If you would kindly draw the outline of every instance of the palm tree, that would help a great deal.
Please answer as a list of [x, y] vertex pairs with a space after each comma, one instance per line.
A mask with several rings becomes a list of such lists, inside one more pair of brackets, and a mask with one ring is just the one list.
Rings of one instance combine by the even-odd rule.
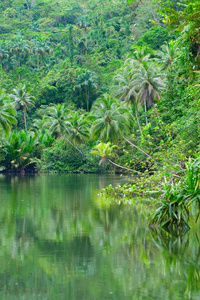
[[26, 40], [24, 40], [22, 35], [21, 34], [17, 34], [13, 37], [15, 38], [12, 38], [10, 46], [10, 52], [16, 55], [16, 59], [18, 62], [18, 67], [20, 67], [21, 63], [21, 59], [22, 53], [30, 51], [30, 47]]
[[44, 127], [48, 128], [51, 134], [56, 134], [58, 138], [64, 137], [65, 140], [78, 151], [83, 155], [85, 154], [78, 148], [66, 137], [66, 133], [70, 134], [70, 129], [69, 131], [67, 127], [70, 127], [70, 125], [68, 121], [68, 114], [69, 110], [66, 108], [64, 104], [58, 104], [50, 108], [48, 114], [44, 116], [44, 120], [43, 127]]
[[14, 99], [13, 106], [17, 109], [21, 108], [23, 110], [24, 118], [25, 130], [27, 130], [26, 115], [26, 110], [30, 110], [30, 108], [35, 106], [34, 103], [35, 97], [29, 94], [30, 88], [27, 88], [25, 84], [23, 85], [21, 84], [13, 90], [14, 92], [14, 94], [10, 94], [10, 97]]
[[112, 151], [118, 146], [114, 145], [112, 147], [110, 142], [106, 143], [101, 142], [101, 143], [97, 145], [93, 151], [90, 153], [97, 155], [101, 157], [99, 164], [100, 166], [103, 162], [105, 163], [107, 161], [111, 163], [113, 165], [117, 167], [125, 169], [129, 171], [135, 171], [133, 170], [128, 168], [120, 165], [113, 162], [110, 158], [111, 157], [115, 156], [114, 152]]
[[70, 139], [72, 140], [74, 144], [81, 144], [85, 143], [86, 139], [90, 138], [89, 137], [89, 134], [88, 129], [90, 121], [84, 114], [80, 114], [79, 112], [72, 112], [70, 113], [72, 114], [68, 115], [67, 122], [66, 126], [68, 131], [70, 135]]
[[141, 128], [139, 120], [137, 110], [138, 112], [137, 105], [137, 94], [135, 90], [135, 85], [131, 77], [125, 68], [124, 72], [118, 73], [114, 78], [114, 80], [119, 84], [113, 85], [112, 90], [113, 88], [113, 94], [115, 97], [119, 97], [120, 100], [124, 100], [126, 102], [132, 102], [130, 103], [134, 106], [134, 110], [138, 125], [140, 131], [141, 133]]
[[[164, 82], [157, 66], [155, 63], [150, 63], [144, 62], [139, 68], [132, 71], [132, 83], [134, 87], [135, 85], [135, 89], [137, 92], [137, 99], [144, 107], [146, 113], [147, 111], [147, 107], [153, 107], [154, 105], [154, 101], [160, 99], [160, 91], [165, 87]], [[146, 118], [146, 124], [148, 123], [147, 119], [147, 115]]]
[[73, 33], [73, 29], [77, 27], [73, 26], [75, 25], [69, 24], [66, 27], [66, 29], [70, 30], [69, 31], [69, 49], [70, 55], [71, 67], [73, 66], [74, 52], [74, 46]]
[[0, 91], [0, 124], [7, 135], [8, 133], [12, 127], [12, 124], [17, 124], [17, 121], [15, 117], [16, 113], [16, 112], [13, 106], [8, 102], [8, 98], [3, 91]]
[[37, 67], [39, 70], [39, 55], [41, 58], [41, 64], [43, 67], [44, 62], [43, 60], [45, 55], [48, 54], [53, 53], [53, 51], [50, 45], [50, 41], [45, 38], [46, 37], [42, 37], [38, 35], [31, 40], [32, 46], [32, 48], [34, 52], [37, 56]]
[[96, 101], [92, 108], [92, 114], [95, 120], [94, 121], [90, 131], [91, 135], [95, 138], [99, 138], [103, 141], [116, 141], [126, 133], [128, 129], [129, 125], [129, 116], [128, 111], [123, 105], [107, 94]]
[[44, 116], [43, 121], [43, 127], [48, 128], [51, 134], [57, 134], [55, 135], [59, 138], [65, 134], [66, 132], [66, 122], [68, 110], [65, 106], [64, 104], [57, 104], [57, 105], [50, 107], [49, 111], [48, 111], [47, 115]]
[[6, 44], [4, 40], [2, 41], [0, 41], [0, 56], [1, 66], [3, 70], [3, 60], [6, 55], [8, 58], [8, 53]]
[[84, 28], [85, 38], [86, 53], [87, 55], [87, 28], [91, 25], [90, 22], [89, 18], [87, 16], [83, 16], [79, 18], [79, 24], [80, 28]]
[[83, 89], [85, 90], [86, 100], [87, 112], [89, 112], [89, 108], [90, 92], [92, 88], [98, 89], [97, 88], [98, 84], [97, 83], [97, 79], [98, 79], [95, 72], [93, 72], [87, 69], [81, 69], [79, 74], [75, 80], [75, 84], [74, 89], [79, 88], [79, 89]]
[[132, 70], [139, 67], [142, 64], [151, 60], [153, 60], [150, 57], [152, 53], [150, 51], [146, 46], [141, 46], [143, 47], [135, 47], [135, 50], [130, 54], [129, 58], [125, 61], [125, 65], [127, 69], [131, 73]]
[[162, 64], [161, 69], [161, 70], [165, 70], [169, 68], [171, 65], [173, 61], [176, 56], [177, 52], [177, 50], [173, 44], [172, 43], [167, 45], [167, 44], [161, 46], [162, 51], [157, 51], [156, 54], [160, 57], [159, 62]]

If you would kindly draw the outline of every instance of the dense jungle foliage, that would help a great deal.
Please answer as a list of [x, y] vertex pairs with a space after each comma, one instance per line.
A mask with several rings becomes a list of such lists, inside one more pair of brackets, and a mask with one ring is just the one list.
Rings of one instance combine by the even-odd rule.
[[[67, 1], [63, 0], [5, 0], [0, 3], [0, 76], [1, 80], [0, 107], [1, 140], [0, 145], [0, 164], [2, 172], [27, 173], [41, 171], [102, 172], [107, 170], [121, 172], [131, 172], [140, 176], [135, 188], [139, 194], [141, 187], [162, 192], [165, 177], [165, 189], [173, 183], [184, 187], [188, 168], [193, 168], [196, 175], [191, 194], [199, 199], [199, 129], [200, 99], [199, 95], [200, 41], [200, 21], [198, 17], [200, 10], [200, 1], [160, 1], [146, 0], [142, 1], [110, 0]], [[124, 187], [122, 194], [131, 195], [134, 185]], [[177, 219], [177, 208], [167, 210], [172, 211]], [[180, 200], [181, 196], [174, 192], [173, 197]], [[183, 208], [188, 215], [188, 206]], [[187, 198], [189, 206], [193, 200]], [[181, 224], [182, 214], [178, 218]]]

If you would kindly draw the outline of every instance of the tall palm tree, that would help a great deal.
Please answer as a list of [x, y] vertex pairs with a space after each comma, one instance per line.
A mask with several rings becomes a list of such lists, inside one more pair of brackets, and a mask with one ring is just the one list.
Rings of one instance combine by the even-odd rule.
[[3, 70], [3, 60], [5, 56], [9, 57], [8, 56], [7, 46], [4, 40], [2, 41], [0, 41], [0, 56], [1, 66]]
[[70, 112], [72, 113], [68, 115], [67, 120], [66, 126], [68, 131], [70, 135], [70, 139], [72, 140], [74, 144], [83, 144], [89, 137], [89, 129], [88, 131], [89, 124], [91, 121], [83, 114], [78, 113], [80, 112]]
[[113, 94], [115, 97], [119, 97], [120, 100], [124, 100], [126, 102], [132, 102], [130, 103], [134, 106], [134, 110], [138, 125], [140, 131], [141, 133], [141, 128], [137, 111], [138, 111], [137, 106], [137, 94], [135, 89], [135, 85], [131, 77], [128, 72], [124, 68], [124, 72], [121, 72], [117, 74], [114, 78], [114, 79], [118, 84], [113, 85], [112, 90], [113, 90]]
[[14, 99], [14, 100], [13, 104], [16, 109], [22, 109], [23, 111], [24, 118], [25, 130], [27, 130], [26, 113], [27, 109], [29, 111], [31, 107], [32, 107], [36, 106], [34, 104], [35, 97], [29, 94], [30, 88], [27, 88], [25, 84], [24, 85], [20, 84], [14, 90], [13, 88], [14, 93], [9, 95], [11, 96], [10, 97]]
[[79, 24], [80, 28], [84, 28], [85, 38], [86, 53], [87, 55], [87, 29], [90, 25], [91, 26], [90, 20], [89, 20], [88, 16], [81, 16], [79, 19]]
[[124, 106], [109, 95], [105, 93], [105, 95], [96, 101], [92, 108], [92, 114], [94, 118], [93, 124], [90, 131], [92, 137], [99, 138], [103, 141], [116, 141], [126, 133], [130, 124], [129, 121], [129, 117], [128, 110]]
[[70, 30], [69, 31], [69, 49], [70, 55], [71, 67], [73, 66], [74, 52], [74, 44], [73, 33], [73, 29], [77, 27], [73, 26], [75, 25], [69, 24], [66, 27], [66, 29]]
[[0, 124], [7, 135], [8, 133], [12, 127], [12, 124], [17, 124], [17, 121], [15, 117], [16, 113], [16, 112], [13, 106], [8, 102], [8, 98], [3, 91], [0, 91]]
[[66, 108], [64, 104], [58, 104], [50, 108], [48, 114], [44, 116], [44, 118], [43, 127], [44, 127], [48, 128], [52, 135], [54, 132], [57, 136], [57, 138], [65, 137], [64, 138], [65, 140], [78, 151], [83, 155], [85, 154], [78, 148], [67, 138], [66, 134], [70, 135], [70, 130], [68, 130], [68, 127], [70, 127], [70, 125], [68, 121], [68, 114], [69, 110]]
[[98, 84], [97, 83], [98, 78], [97, 77], [96, 73], [87, 69], [81, 69], [80, 72], [74, 82], [75, 82], [74, 89], [78, 88], [85, 91], [86, 100], [87, 112], [89, 112], [89, 108], [90, 92], [92, 89], [93, 88], [97, 89]]
[[[160, 73], [158, 68], [156, 64], [154, 63], [150, 63], [144, 62], [138, 69], [134, 69], [132, 72], [132, 83], [135, 87], [135, 89], [137, 92], [137, 99], [144, 107], [146, 113], [148, 107], [153, 107], [154, 105], [154, 101], [160, 99], [160, 94], [161, 90], [165, 87], [164, 81], [162, 78], [162, 74]], [[147, 119], [147, 115], [146, 118], [146, 124], [148, 123]]]
[[57, 104], [57, 105], [50, 107], [49, 111], [48, 111], [47, 115], [44, 116], [43, 121], [43, 127], [48, 128], [51, 133], [56, 135], [59, 138], [65, 134], [66, 132], [66, 122], [68, 110], [65, 106], [64, 104]]

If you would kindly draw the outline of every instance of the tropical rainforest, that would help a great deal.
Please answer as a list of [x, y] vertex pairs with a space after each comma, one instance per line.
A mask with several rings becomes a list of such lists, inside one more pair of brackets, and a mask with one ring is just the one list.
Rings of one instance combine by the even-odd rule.
[[156, 212], [152, 220], [168, 222], [170, 216], [173, 224], [177, 219], [180, 225], [187, 221], [189, 205], [200, 205], [199, 160], [200, 74], [200, 1], [190, 1], [186, 0], [174, 1], [145, 0], [141, 1], [113, 0], [67, 0], [6, 0], [0, 2], [0, 126], [0, 162], [1, 172], [8, 173], [61, 172], [104, 172], [109, 171], [133, 174], [136, 178], [134, 182], [118, 188], [109, 187], [104, 193], [118, 195], [125, 202], [128, 196], [136, 194], [141, 197], [160, 194], [165, 200]]

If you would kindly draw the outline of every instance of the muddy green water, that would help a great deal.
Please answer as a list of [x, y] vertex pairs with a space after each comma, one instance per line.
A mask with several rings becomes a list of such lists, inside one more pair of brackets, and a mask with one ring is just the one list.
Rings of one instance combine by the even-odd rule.
[[24, 299], [29, 300], [36, 299], [99, 300], [110, 299], [121, 300], [132, 299], [136, 300], [143, 299], [153, 300], [158, 299], [200, 299], [200, 284], [199, 280], [200, 272], [200, 226], [196, 225], [182, 237], [175, 237], [161, 231], [156, 234], [149, 229], [144, 206], [129, 207], [116, 205], [109, 207], [102, 204], [98, 196], [100, 189], [111, 183], [121, 183], [123, 178], [111, 175], [41, 175], [40, 176], [24, 177], [0, 176], [0, 299]]

